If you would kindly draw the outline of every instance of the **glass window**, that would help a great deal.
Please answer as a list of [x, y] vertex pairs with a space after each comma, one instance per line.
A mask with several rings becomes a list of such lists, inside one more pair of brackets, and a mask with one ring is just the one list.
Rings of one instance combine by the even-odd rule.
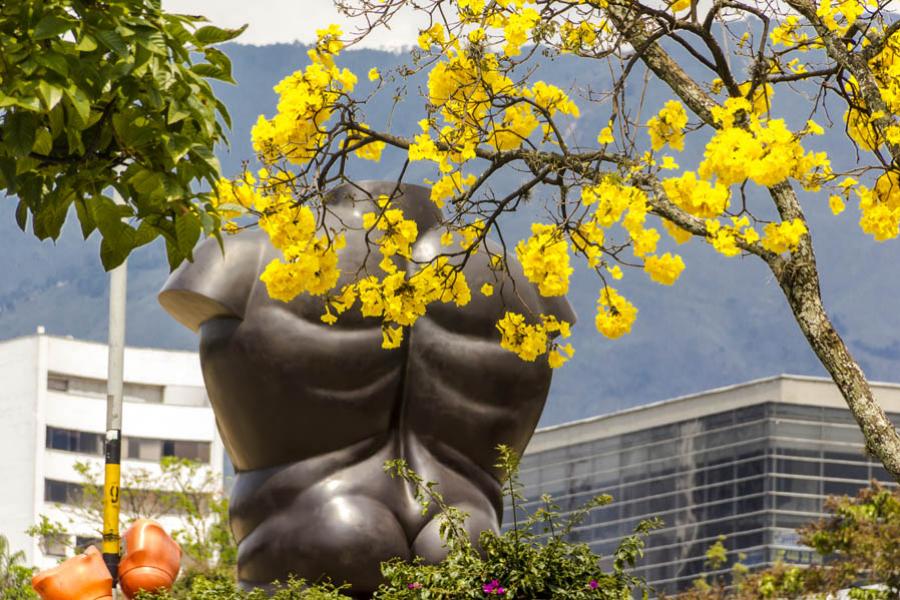
[[103, 439], [101, 434], [88, 432], [84, 432], [52, 427], [48, 426], [46, 430], [46, 448], [51, 449], [97, 455], [103, 455]]
[[817, 494], [821, 493], [819, 488], [820, 482], [814, 479], [798, 479], [783, 477], [774, 477], [774, 485], [775, 491], [799, 493], [804, 494]]
[[80, 484], [49, 479], [45, 479], [44, 499], [46, 503], [77, 504], [81, 501], [82, 491], [82, 487]]
[[158, 462], [162, 456], [162, 447], [161, 440], [138, 438], [127, 438], [126, 441], [128, 449], [127, 456], [130, 459], [145, 460]]
[[132, 459], [158, 462], [163, 457], [175, 457], [208, 463], [210, 459], [210, 443], [198, 441], [165, 440], [129, 437], [125, 440], [127, 448], [127, 458]]
[[67, 392], [69, 382], [67, 378], [59, 376], [48, 374], [47, 383], [47, 390]]
[[824, 481], [824, 494], [829, 495], [835, 495], [839, 496], [843, 495], [850, 496], [856, 496], [860, 488], [865, 486], [861, 483], [853, 483], [829, 481]]
[[60, 557], [66, 556], [69, 540], [68, 536], [63, 534], [42, 535], [40, 544], [42, 552], [47, 556]]
[[89, 546], [94, 546], [99, 550], [102, 542], [102, 538], [95, 536], [76, 536], [75, 541], [75, 554], [81, 554], [85, 552]]
[[824, 462], [824, 477], [831, 478], [850, 479], [864, 481], [868, 481], [869, 477], [869, 465], [865, 463], [851, 464], [853, 463]]

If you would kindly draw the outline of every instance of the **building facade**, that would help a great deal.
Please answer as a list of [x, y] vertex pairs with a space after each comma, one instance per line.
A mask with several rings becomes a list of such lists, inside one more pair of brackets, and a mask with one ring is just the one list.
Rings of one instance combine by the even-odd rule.
[[[609, 557], [621, 538], [631, 533], [641, 520], [659, 516], [665, 524], [649, 536], [645, 554], [636, 571], [658, 590], [670, 593], [684, 589], [705, 570], [705, 550], [723, 535], [731, 563], [739, 557], [747, 567], [764, 567], [777, 561], [807, 563], [817, 559], [811, 550], [800, 545], [795, 529], [822, 516], [824, 499], [829, 495], [854, 495], [872, 479], [894, 486], [884, 468], [863, 453], [863, 437], [831, 380], [804, 377], [780, 376], [636, 408], [618, 413], [538, 430], [522, 458], [520, 474], [529, 510], [539, 507], [541, 494], [549, 493], [565, 514], [599, 494], [609, 493], [615, 502], [594, 511], [572, 534], [573, 541], [587, 542], [599, 554]], [[900, 385], [873, 384], [875, 395], [896, 424], [900, 424]]]
[[[97, 541], [101, 526], [81, 510], [84, 478], [75, 470], [76, 462], [88, 465], [95, 473], [102, 474], [106, 403], [107, 345], [101, 344], [39, 334], [0, 342], [0, 490], [0, 533], [8, 537], [13, 550], [24, 550], [27, 563], [45, 569], [74, 550]], [[122, 463], [123, 483], [131, 474], [140, 472], [149, 486], [142, 498], [152, 500], [162, 457], [188, 458], [208, 466], [203, 472], [205, 485], [221, 486], [224, 451], [206, 394], [197, 353], [154, 349], [125, 348]], [[66, 527], [70, 535], [51, 539], [36, 539], [25, 532], [43, 516]], [[179, 526], [179, 515], [164, 511], [159, 520], [170, 530]]]

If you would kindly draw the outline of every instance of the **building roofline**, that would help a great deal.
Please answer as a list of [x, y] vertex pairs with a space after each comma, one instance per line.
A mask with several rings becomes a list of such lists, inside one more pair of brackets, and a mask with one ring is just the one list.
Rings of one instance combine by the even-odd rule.
[[[762, 384], [788, 380], [821, 383], [833, 383], [832, 379], [826, 377], [789, 374], [784, 373], [777, 375], [764, 377], [734, 384], [727, 385], [665, 399], [620, 410], [544, 427], [538, 428], [536, 432], [547, 432], [570, 427], [604, 420], [616, 416], [626, 415], [659, 408], [667, 405], [691, 400], [696, 398], [733, 391]], [[872, 386], [891, 388], [900, 390], [900, 383], [875, 381], [873, 380], [868, 382]]]
[[[536, 431], [526, 452], [540, 452], [560, 447], [702, 417], [708, 415], [771, 401], [777, 402], [847, 408], [838, 390], [830, 378], [815, 376], [780, 374], [693, 393], [596, 416], [541, 428]], [[886, 392], [879, 400], [887, 412], [900, 412], [900, 383], [871, 381], [870, 385], [877, 391]]]
[[[31, 339], [46, 338], [67, 342], [71, 342], [92, 345], [100, 347], [108, 347], [108, 343], [100, 341], [92, 340], [66, 335], [43, 333], [31, 333], [7, 338], [0, 340], [0, 347], [10, 343]], [[161, 352], [177, 354], [189, 354], [196, 355], [198, 351], [194, 350], [177, 349], [149, 346], [141, 346], [126, 344], [126, 350]]]

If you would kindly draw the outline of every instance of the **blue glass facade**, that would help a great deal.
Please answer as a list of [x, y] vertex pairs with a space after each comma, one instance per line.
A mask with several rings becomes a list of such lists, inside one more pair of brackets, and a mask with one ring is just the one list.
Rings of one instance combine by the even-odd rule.
[[610, 493], [616, 501], [596, 511], [572, 534], [572, 539], [589, 543], [595, 551], [608, 557], [621, 538], [631, 532], [640, 520], [653, 516], [662, 518], [665, 526], [649, 536], [646, 553], [637, 570], [659, 591], [670, 593], [685, 589], [704, 570], [705, 550], [722, 534], [732, 562], [741, 554], [745, 565], [759, 567], [778, 561], [809, 562], [816, 556], [799, 545], [795, 528], [821, 517], [826, 495], [854, 494], [872, 478], [888, 483], [890, 478], [880, 465], [863, 455], [863, 439], [848, 409], [768, 401], [618, 434], [526, 452], [519, 471], [530, 510], [537, 507], [541, 493], [550, 493], [563, 511], [571, 511], [597, 494]]

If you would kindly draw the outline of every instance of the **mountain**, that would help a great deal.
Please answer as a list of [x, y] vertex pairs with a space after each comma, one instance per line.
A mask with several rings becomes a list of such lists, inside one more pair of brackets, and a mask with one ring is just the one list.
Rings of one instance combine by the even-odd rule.
[[[573, 360], [557, 372], [542, 424], [549, 425], [778, 373], [825, 375], [799, 331], [772, 276], [756, 258], [725, 258], [694, 240], [679, 250], [688, 266], [678, 283], [670, 288], [651, 283], [641, 271], [627, 271], [620, 288], [641, 310], [631, 335], [615, 341], [606, 340], [592, 327], [598, 281], [578, 271], [569, 297], [581, 319], [572, 338], [577, 351]], [[839, 330], [872, 380], [900, 381], [900, 314], [895, 305], [900, 293], [900, 242], [875, 243], [859, 230], [852, 209], [835, 218], [822, 196], [804, 198], [819, 260], [825, 302]], [[69, 222], [57, 243], [42, 243], [16, 229], [13, 216], [15, 203], [8, 198], [0, 222], [0, 251], [7, 261], [7, 277], [0, 281], [0, 339], [31, 333], [41, 324], [49, 333], [101, 340], [106, 338], [107, 279], [98, 262], [98, 239], [82, 240], [75, 222]], [[248, 131], [260, 113], [272, 116], [277, 102], [271, 86], [306, 63], [306, 48], [300, 45], [228, 46], [238, 86], [219, 86], [218, 90], [235, 120], [231, 148], [219, 151], [225, 173], [236, 174], [243, 160], [252, 159]], [[158, 244], [137, 251], [129, 260], [127, 343], [134, 345], [195, 350], [196, 337], [167, 316], [154, 299], [168, 272], [162, 247]], [[423, 108], [415, 100], [423, 81], [421, 75], [406, 82], [409, 99], [395, 108], [388, 93], [365, 111], [368, 122], [381, 125], [390, 121], [395, 132], [414, 133]], [[547, 58], [533, 76], [582, 90], [610, 87], [603, 68], [589, 69], [573, 60]], [[363, 76], [373, 64], [384, 74], [405, 60], [404, 55], [361, 49], [343, 54], [341, 62]], [[847, 154], [838, 110], [837, 121], [817, 143], [838, 162], [851, 165], [857, 159]], [[582, 100], [583, 115], [572, 132], [588, 145], [608, 118]], [[387, 154], [381, 165], [359, 164], [353, 176], [383, 178], [396, 174], [400, 164], [397, 153]], [[536, 201], [506, 223], [513, 234], [523, 236], [530, 215], [540, 214]], [[647, 90], [648, 117], [669, 97], [653, 82]], [[684, 168], [694, 167], [703, 148], [695, 141], [677, 158]], [[786, 117], [793, 123], [804, 123], [806, 102], [787, 103]], [[416, 182], [433, 174], [417, 163], [405, 180]], [[497, 193], [515, 181], [512, 171], [497, 182]], [[628, 88], [629, 97], [642, 93], [642, 89]], [[362, 91], [372, 85], [361, 80]]]

